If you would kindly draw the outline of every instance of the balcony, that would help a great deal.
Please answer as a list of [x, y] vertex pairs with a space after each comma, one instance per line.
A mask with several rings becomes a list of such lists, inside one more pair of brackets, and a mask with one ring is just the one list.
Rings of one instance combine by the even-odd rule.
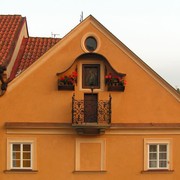
[[77, 100], [75, 99], [75, 95], [73, 95], [72, 100], [72, 127], [75, 128], [78, 134], [91, 135], [95, 135], [102, 134], [106, 131], [105, 130], [109, 128], [111, 123], [111, 96], [109, 96], [109, 100], [101, 100], [97, 101], [96, 94], [87, 94], [88, 96], [83, 100]]

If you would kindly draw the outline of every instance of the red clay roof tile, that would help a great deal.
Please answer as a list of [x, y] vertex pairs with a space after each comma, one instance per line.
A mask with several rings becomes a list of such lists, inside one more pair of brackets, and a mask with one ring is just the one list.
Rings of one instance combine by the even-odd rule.
[[0, 64], [7, 65], [11, 59], [15, 46], [16, 42], [18, 38], [19, 33], [23, 24], [24, 21], [25, 23], [25, 18], [24, 18], [20, 15], [0, 15]]
[[20, 50], [17, 57], [13, 68], [10, 76], [10, 80], [11, 80], [16, 76], [26, 69], [33, 63], [41, 56], [57, 43], [61, 39], [57, 38], [48, 38], [34, 37], [30, 37], [28, 38], [24, 38], [21, 45]]

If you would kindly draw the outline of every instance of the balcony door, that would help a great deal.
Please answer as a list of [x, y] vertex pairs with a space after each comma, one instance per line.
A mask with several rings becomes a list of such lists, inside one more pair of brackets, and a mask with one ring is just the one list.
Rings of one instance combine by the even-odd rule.
[[97, 118], [98, 104], [98, 95], [96, 94], [84, 94], [84, 119], [85, 123], [92, 123], [97, 122]]

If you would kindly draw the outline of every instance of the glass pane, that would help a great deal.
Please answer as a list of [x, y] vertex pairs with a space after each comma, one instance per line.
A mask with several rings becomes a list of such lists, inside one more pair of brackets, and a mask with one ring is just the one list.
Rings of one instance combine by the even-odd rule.
[[27, 160], [24, 160], [23, 163], [23, 167], [31, 167], [31, 161]]
[[157, 153], [150, 153], [149, 155], [149, 159], [152, 160], [153, 159], [157, 159]]
[[159, 167], [163, 167], [163, 168], [167, 167], [167, 161], [159, 161]]
[[13, 144], [13, 151], [20, 151], [20, 144]]
[[149, 151], [152, 152], [157, 152], [157, 145], [149, 145]]
[[149, 167], [152, 168], [156, 168], [157, 166], [157, 161], [149, 161]]
[[167, 145], [159, 145], [159, 151], [160, 151], [163, 152], [161, 151], [166, 152], [167, 150]]
[[23, 153], [23, 159], [31, 159], [31, 153], [29, 152], [25, 152], [27, 153]]
[[20, 160], [13, 160], [13, 167], [20, 167]]
[[13, 159], [20, 159], [20, 152], [13, 152]]
[[167, 158], [167, 153], [160, 153], [159, 155], [159, 159], [162, 160], [162, 159], [166, 160]]
[[30, 151], [31, 149], [31, 145], [29, 144], [24, 144], [23, 147], [23, 151]]
[[85, 45], [87, 50], [92, 51], [96, 50], [97, 46], [97, 42], [95, 38], [93, 37], [88, 37], [85, 41]]

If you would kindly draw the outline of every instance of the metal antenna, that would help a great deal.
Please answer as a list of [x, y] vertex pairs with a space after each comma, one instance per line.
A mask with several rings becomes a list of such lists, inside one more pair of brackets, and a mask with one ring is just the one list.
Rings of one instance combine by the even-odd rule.
[[53, 38], [57, 38], [55, 37], [60, 35], [61, 34], [56, 34], [52, 32], [51, 33], [51, 37]]
[[83, 12], [82, 10], [80, 17], [80, 22], [84, 21], [83, 20]]

